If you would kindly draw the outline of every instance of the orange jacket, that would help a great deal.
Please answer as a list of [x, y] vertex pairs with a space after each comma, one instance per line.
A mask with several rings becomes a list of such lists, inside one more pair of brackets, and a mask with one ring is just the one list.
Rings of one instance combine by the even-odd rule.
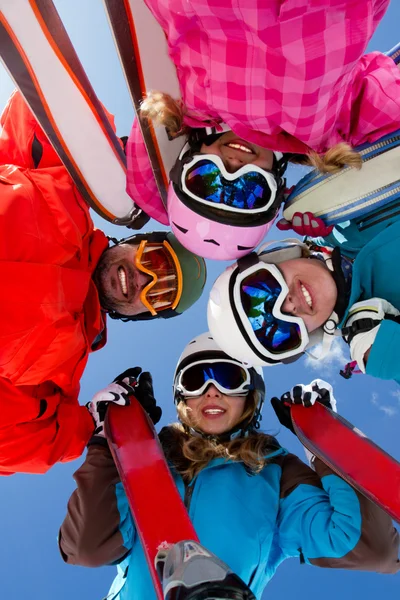
[[93, 422], [86, 408], [78, 405], [79, 382], [95, 339], [102, 332], [103, 338], [97, 348], [105, 344], [105, 326], [92, 273], [108, 243], [104, 233], [94, 229], [88, 208], [50, 144], [18, 92], [11, 96], [1, 118], [2, 132], [0, 136], [0, 296], [0, 474], [16, 472], [43, 473], [56, 462], [72, 460], [81, 454], [93, 430]]

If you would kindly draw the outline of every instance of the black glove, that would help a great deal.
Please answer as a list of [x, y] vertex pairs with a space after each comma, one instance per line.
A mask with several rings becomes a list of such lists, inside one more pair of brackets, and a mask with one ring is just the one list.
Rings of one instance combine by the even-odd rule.
[[280, 423], [294, 434], [296, 435], [294, 429], [291, 418], [291, 409], [290, 404], [285, 403], [284, 399], [285, 395], [283, 395], [280, 399], [274, 396], [271, 400], [271, 404]]
[[271, 399], [271, 404], [281, 424], [294, 433], [295, 433], [291, 418], [291, 404], [301, 404], [306, 407], [311, 407], [315, 402], [319, 402], [335, 412], [336, 412], [336, 400], [333, 394], [332, 386], [326, 381], [319, 379], [315, 379], [309, 385], [301, 384], [295, 386], [289, 391], [282, 395], [280, 399], [276, 397]]
[[142, 372], [141, 367], [135, 367], [126, 370], [113, 381], [120, 384], [124, 383], [128, 384], [133, 390], [133, 394], [147, 413], [154, 424], [156, 424], [160, 421], [162, 414], [162, 409], [158, 406], [154, 397], [154, 393], [151, 372]]

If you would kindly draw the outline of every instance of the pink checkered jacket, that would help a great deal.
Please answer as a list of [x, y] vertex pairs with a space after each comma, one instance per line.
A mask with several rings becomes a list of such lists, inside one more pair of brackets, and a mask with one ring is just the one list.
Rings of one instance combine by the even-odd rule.
[[[400, 73], [392, 59], [378, 52], [363, 55], [373, 33], [389, 4], [388, 0], [189, 0], [146, 0], [147, 4], [166, 33], [170, 55], [176, 66], [183, 102], [187, 109], [186, 124], [194, 128], [224, 121], [240, 137], [263, 147], [287, 152], [306, 153], [311, 148], [321, 153], [343, 140], [354, 146], [376, 139], [400, 127]], [[127, 190], [136, 203], [152, 217], [168, 225], [168, 217], [157, 190], [139, 128], [134, 122], [127, 147], [128, 169]]]

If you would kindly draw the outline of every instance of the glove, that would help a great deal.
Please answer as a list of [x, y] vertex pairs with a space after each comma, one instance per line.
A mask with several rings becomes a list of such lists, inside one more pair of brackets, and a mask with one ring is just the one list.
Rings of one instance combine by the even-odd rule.
[[129, 404], [129, 396], [134, 394], [134, 388], [125, 382], [118, 383], [114, 382], [95, 394], [91, 401], [86, 405], [95, 423], [95, 428], [94, 435], [105, 438], [104, 427], [104, 422], [108, 406], [110, 402], [124, 406]]
[[129, 397], [134, 396], [140, 403], [149, 415], [155, 425], [160, 419], [162, 414], [161, 408], [157, 406], [153, 393], [152, 378], [150, 372], [142, 372], [141, 367], [136, 367], [128, 369], [116, 377], [114, 382], [96, 394], [87, 406], [95, 422], [95, 430], [94, 435], [104, 437], [104, 422], [108, 405], [111, 402], [121, 405], [128, 405], [130, 401]]
[[320, 236], [324, 237], [330, 234], [334, 227], [333, 225], [327, 226], [321, 218], [315, 216], [310, 212], [303, 213], [297, 212], [293, 214], [292, 222], [288, 221], [284, 218], [277, 222], [277, 228], [282, 231], [286, 231], [292, 229], [299, 235], [303, 236], [307, 236], [315, 238]]
[[389, 319], [396, 320], [400, 313], [395, 307], [384, 299], [377, 298], [373, 298], [368, 300], [355, 303], [350, 309], [346, 320], [341, 332], [344, 340], [350, 345], [350, 353], [352, 360], [356, 361], [360, 370], [364, 373], [366, 372], [366, 364], [365, 355], [373, 345], [383, 319]]
[[162, 409], [157, 404], [154, 395], [152, 377], [150, 372], [143, 372], [139, 366], [134, 368], [128, 369], [118, 376], [115, 381], [119, 382], [122, 381], [133, 387], [133, 394], [147, 413], [154, 425], [160, 421], [162, 414]]
[[276, 397], [271, 399], [271, 403], [280, 423], [294, 433], [295, 433], [291, 419], [290, 408], [292, 404], [301, 404], [306, 407], [312, 406], [315, 402], [319, 402], [337, 413], [336, 402], [333, 393], [333, 389], [331, 385], [323, 380], [319, 379], [315, 379], [309, 384], [299, 384], [293, 387], [292, 390], [282, 395], [280, 399]]

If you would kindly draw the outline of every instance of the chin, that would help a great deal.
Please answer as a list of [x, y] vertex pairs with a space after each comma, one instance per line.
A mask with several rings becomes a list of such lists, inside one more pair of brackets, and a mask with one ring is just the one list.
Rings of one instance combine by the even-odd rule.
[[220, 435], [228, 431], [228, 428], [226, 427], [218, 427], [214, 428], [204, 427], [206, 428], [201, 427], [201, 430], [207, 435]]

